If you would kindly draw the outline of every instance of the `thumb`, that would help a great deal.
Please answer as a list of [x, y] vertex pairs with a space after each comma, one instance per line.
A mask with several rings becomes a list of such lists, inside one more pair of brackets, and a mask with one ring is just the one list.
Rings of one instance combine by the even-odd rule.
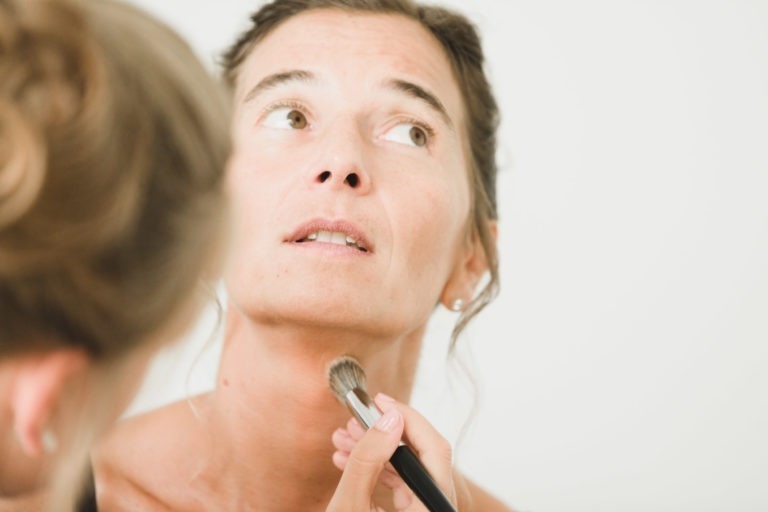
[[402, 414], [397, 409], [392, 408], [380, 417], [378, 421], [363, 435], [350, 454], [346, 462], [340, 482], [330, 502], [327, 512], [356, 510], [360, 511], [373, 509], [372, 497], [381, 472], [399, 444], [403, 433], [404, 421]]

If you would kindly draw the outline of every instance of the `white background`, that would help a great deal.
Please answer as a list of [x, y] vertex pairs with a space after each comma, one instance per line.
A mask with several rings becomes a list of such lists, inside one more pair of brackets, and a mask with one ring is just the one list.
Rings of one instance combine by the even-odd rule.
[[[483, 32], [492, 80], [503, 111], [499, 183], [502, 292], [496, 303], [479, 317], [465, 339], [462, 358], [470, 362], [480, 389], [479, 409], [456, 455], [463, 471], [522, 511], [768, 511], [768, 86], [768, 1], [762, 0], [499, 0], [447, 1], [469, 15]], [[429, 333], [414, 404], [453, 440], [470, 412], [463, 378], [444, 363], [445, 343], [453, 315], [440, 311]], [[180, 30], [208, 64], [244, 27], [254, 1], [136, 0]], [[200, 352], [211, 327], [209, 320], [198, 327], [188, 343], [161, 353], [132, 412], [202, 390], [212, 382], [219, 345]]]

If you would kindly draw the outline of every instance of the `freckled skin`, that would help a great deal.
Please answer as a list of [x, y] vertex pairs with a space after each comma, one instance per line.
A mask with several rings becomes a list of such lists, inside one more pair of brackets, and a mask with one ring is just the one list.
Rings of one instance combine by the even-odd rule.
[[[434, 38], [416, 23], [397, 16], [359, 16], [330, 11], [316, 11], [294, 17], [265, 38], [245, 61], [236, 93], [235, 152], [229, 175], [236, 219], [234, 256], [226, 278], [231, 300], [252, 317], [273, 321], [300, 321], [376, 332], [414, 329], [428, 318], [460, 255], [470, 203], [461, 139], [462, 103], [448, 62]], [[336, 258], [283, 244], [283, 237], [303, 221], [317, 217], [348, 220], [358, 225], [375, 244], [375, 252], [361, 258]], [[307, 127], [300, 130], [265, 128], [262, 113], [272, 103], [289, 100], [306, 106]], [[425, 120], [436, 132], [427, 145], [414, 147], [386, 140], [397, 118]], [[443, 103], [455, 128], [451, 128], [422, 102], [382, 86], [383, 81], [393, 78], [410, 81], [430, 91]], [[294, 69], [310, 71], [317, 77], [312, 83], [283, 83], [250, 101], [242, 102], [247, 92], [265, 76]], [[334, 177], [354, 171], [361, 181], [357, 188], [316, 181], [321, 172], [330, 170]], [[339, 17], [365, 18], [365, 23], [337, 23]]]

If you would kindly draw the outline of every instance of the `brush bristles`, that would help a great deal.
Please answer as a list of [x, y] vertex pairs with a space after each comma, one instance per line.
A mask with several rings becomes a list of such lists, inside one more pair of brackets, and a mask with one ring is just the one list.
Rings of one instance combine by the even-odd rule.
[[344, 403], [346, 394], [353, 389], [357, 388], [365, 391], [366, 381], [365, 373], [357, 360], [349, 356], [344, 356], [334, 360], [330, 365], [328, 372], [329, 386], [339, 400]]

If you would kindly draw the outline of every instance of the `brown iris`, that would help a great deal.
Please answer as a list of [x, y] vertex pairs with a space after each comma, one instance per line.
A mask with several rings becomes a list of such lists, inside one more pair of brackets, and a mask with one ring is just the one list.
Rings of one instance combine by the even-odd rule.
[[305, 115], [301, 112], [297, 110], [292, 110], [286, 115], [291, 127], [295, 129], [304, 129], [307, 125], [307, 121]]
[[427, 140], [427, 136], [423, 129], [415, 126], [410, 129], [409, 135], [412, 141], [416, 146], [421, 147], [425, 145]]

